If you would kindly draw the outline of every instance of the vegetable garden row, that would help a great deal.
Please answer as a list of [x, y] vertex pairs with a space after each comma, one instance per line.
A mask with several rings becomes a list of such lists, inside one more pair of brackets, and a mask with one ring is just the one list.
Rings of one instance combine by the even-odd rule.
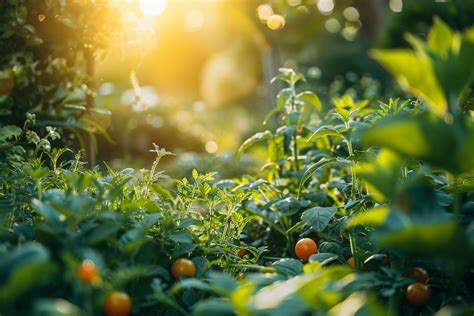
[[[35, 131], [37, 116], [29, 113], [20, 123], [0, 126], [0, 315], [13, 315], [279, 315], [472, 315], [474, 311], [474, 128], [468, 90], [474, 76], [474, 29], [456, 33], [436, 18], [427, 40], [408, 34], [407, 39], [414, 49], [374, 50], [371, 55], [388, 69], [404, 88], [418, 98], [385, 100], [379, 104], [353, 99], [349, 94], [334, 96], [331, 103], [325, 103], [312, 91], [300, 90], [304, 75], [283, 67], [276, 79], [284, 84], [267, 119], [280, 118], [281, 126], [258, 133], [243, 142], [235, 157], [236, 161], [255, 145], [266, 146], [268, 158], [260, 173], [237, 178], [215, 181], [216, 174], [194, 171], [191, 178], [171, 179], [160, 167], [160, 159], [173, 154], [156, 145], [152, 150], [157, 157], [149, 170], [89, 168], [78, 151], [73, 159], [64, 159], [72, 151], [54, 145], [61, 137], [61, 129], [46, 127]], [[44, 97], [65, 82], [50, 82], [51, 86], [42, 91]], [[28, 87], [30, 76], [16, 78]], [[8, 97], [2, 97], [2, 104], [8, 104]]]

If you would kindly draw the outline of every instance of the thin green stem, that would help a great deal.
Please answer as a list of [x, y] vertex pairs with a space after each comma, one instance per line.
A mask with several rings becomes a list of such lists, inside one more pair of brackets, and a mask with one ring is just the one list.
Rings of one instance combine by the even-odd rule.
[[459, 188], [459, 176], [455, 175], [454, 178], [453, 184], [454, 190], [453, 212], [456, 223], [458, 223], [459, 225], [461, 214], [461, 198]]

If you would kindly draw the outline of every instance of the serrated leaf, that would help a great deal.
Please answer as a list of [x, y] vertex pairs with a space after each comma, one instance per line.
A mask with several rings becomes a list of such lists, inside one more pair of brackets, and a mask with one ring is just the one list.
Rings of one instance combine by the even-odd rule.
[[0, 143], [7, 143], [5, 142], [16, 140], [22, 133], [22, 129], [16, 126], [12, 125], [6, 125], [8, 126], [1, 127], [0, 130]]

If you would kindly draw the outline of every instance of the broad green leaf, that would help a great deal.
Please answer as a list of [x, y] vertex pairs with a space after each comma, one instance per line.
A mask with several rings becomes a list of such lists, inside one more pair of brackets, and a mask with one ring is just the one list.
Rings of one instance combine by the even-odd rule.
[[195, 278], [190, 278], [188, 279], [184, 279], [179, 282], [172, 287], [172, 292], [176, 294], [177, 293], [182, 290], [195, 289], [203, 291], [212, 291], [211, 287], [206, 283], [205, 282]]
[[181, 232], [174, 233], [170, 235], [169, 234], [169, 238], [175, 242], [180, 243], [184, 243], [189, 244], [193, 243], [193, 239], [191, 234], [185, 231], [181, 231]]
[[388, 199], [392, 199], [398, 189], [400, 182], [400, 174], [402, 167], [402, 160], [395, 154], [388, 150], [382, 149], [375, 160], [363, 164], [357, 167], [357, 176], [365, 181], [370, 187], [370, 192], [374, 194], [377, 201], [382, 202]]
[[277, 272], [288, 276], [295, 276], [302, 273], [303, 271], [303, 266], [301, 262], [295, 259], [287, 258], [283, 259], [281, 259], [277, 261], [272, 264], [272, 267], [276, 269]]
[[91, 232], [86, 235], [86, 242], [90, 244], [95, 244], [103, 240], [115, 235], [115, 234], [120, 228], [120, 226], [114, 223], [103, 223], [105, 224], [101, 224], [97, 227]]
[[387, 68], [402, 86], [406, 90], [416, 96], [420, 97], [430, 104], [435, 112], [440, 115], [445, 115], [447, 108], [447, 103], [446, 98], [436, 78], [435, 71], [432, 62], [425, 56], [421, 54], [417, 54], [410, 50], [404, 49], [395, 49], [391, 50], [372, 50], [370, 55]]
[[195, 316], [235, 316], [235, 310], [233, 306], [229, 300], [221, 299], [207, 299], [209, 300], [204, 300], [197, 303], [194, 308], [192, 315]]
[[312, 134], [308, 140], [308, 142], [312, 141], [314, 139], [321, 138], [319, 137], [331, 136], [345, 139], [345, 138], [335, 127], [331, 126], [322, 126]]
[[428, 34], [428, 47], [433, 51], [441, 55], [443, 55], [452, 48], [453, 40], [453, 33], [447, 24], [443, 22], [440, 18], [436, 17], [434, 19], [434, 23]]
[[314, 93], [310, 91], [306, 91], [299, 93], [297, 96], [297, 98], [301, 100], [306, 104], [316, 108], [316, 110], [320, 112], [322, 109], [322, 105], [320, 100], [318, 96]]
[[328, 159], [323, 159], [313, 164], [305, 170], [304, 174], [300, 180], [299, 185], [298, 196], [300, 195], [303, 185], [305, 184], [307, 180], [311, 178], [314, 173], [321, 168], [322, 168], [336, 162], [338, 160], [335, 158], [330, 158]]
[[301, 219], [307, 224], [311, 226], [314, 231], [318, 232], [322, 232], [326, 227], [329, 223], [331, 219], [337, 211], [337, 207], [314, 207], [307, 210], [302, 214]]
[[8, 126], [1, 127], [0, 130], [0, 143], [6, 143], [6, 142], [15, 140], [21, 135], [22, 131], [22, 129], [16, 126], [12, 125], [6, 125]]
[[50, 256], [48, 250], [38, 245], [32, 243], [28, 243], [2, 256], [0, 260], [0, 301], [7, 304], [27, 291], [32, 288], [44, 278], [48, 276], [53, 271], [55, 267], [49, 260]]
[[175, 249], [172, 255], [172, 257], [176, 258], [192, 251], [195, 249], [196, 249], [197, 245], [193, 243], [181, 243], [183, 244], [179, 244]]
[[53, 316], [82, 316], [83, 314], [78, 307], [63, 299], [43, 299], [35, 301], [34, 306], [34, 311], [33, 316], [46, 316], [44, 315]]
[[465, 263], [472, 263], [474, 259], [474, 253], [468, 239], [463, 230], [455, 222], [449, 221], [443, 222], [413, 225], [400, 229], [396, 229], [388, 233], [381, 234], [378, 239], [379, 243], [382, 248], [394, 249], [419, 256], [432, 257], [444, 257], [445, 259], [458, 260]]
[[338, 260], [339, 258], [340, 257], [336, 254], [330, 253], [317, 253], [312, 255], [311, 255], [309, 259], [308, 260], [310, 263], [315, 261], [320, 262], [323, 266]]
[[237, 155], [239, 157], [250, 147], [255, 144], [262, 141], [266, 140], [271, 139], [273, 135], [270, 131], [264, 131], [266, 132], [261, 132], [257, 133], [246, 140], [244, 142], [240, 147], [238, 150]]
[[358, 225], [379, 226], [383, 224], [387, 218], [390, 211], [388, 207], [384, 206], [380, 206], [366, 211], [364, 212], [360, 212], [353, 216], [349, 219], [346, 225], [347, 228], [351, 228]]
[[459, 163], [456, 156], [458, 141], [455, 136], [453, 127], [447, 124], [440, 118], [428, 115], [413, 117], [390, 117], [379, 121], [364, 132], [361, 138], [363, 143], [367, 145], [387, 148], [404, 157], [420, 160], [430, 163], [436, 166], [456, 173], [459, 169]]

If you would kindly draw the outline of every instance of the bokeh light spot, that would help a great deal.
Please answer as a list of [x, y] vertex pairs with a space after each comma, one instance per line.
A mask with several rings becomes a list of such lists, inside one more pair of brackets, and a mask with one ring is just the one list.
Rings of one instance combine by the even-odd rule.
[[402, 0], [390, 0], [389, 4], [390, 8], [393, 12], [401, 12], [403, 8], [403, 4]]
[[333, 0], [318, 0], [317, 5], [318, 9], [322, 15], [327, 15], [331, 14], [333, 10], [335, 5]]
[[273, 30], [277, 30], [281, 29], [285, 26], [286, 22], [284, 17], [280, 15], [274, 14], [276, 15], [272, 15], [267, 21], [267, 27]]
[[257, 9], [257, 13], [258, 17], [262, 23], [266, 23], [269, 18], [274, 14], [274, 12], [272, 8], [269, 4], [261, 4]]
[[158, 16], [162, 14], [165, 10], [167, 6], [167, 0], [139, 0], [139, 6], [141, 11], [144, 15], [151, 16]]
[[212, 141], [208, 141], [205, 146], [205, 149], [208, 153], [213, 154], [217, 152], [218, 148], [218, 146], [216, 142]]
[[353, 7], [348, 7], [344, 9], [343, 14], [346, 19], [353, 22], [358, 20], [360, 17], [360, 15], [357, 9]]
[[328, 32], [333, 33], [337, 33], [340, 31], [341, 27], [341, 26], [338, 20], [334, 18], [330, 19], [325, 22], [325, 28], [326, 28]]

